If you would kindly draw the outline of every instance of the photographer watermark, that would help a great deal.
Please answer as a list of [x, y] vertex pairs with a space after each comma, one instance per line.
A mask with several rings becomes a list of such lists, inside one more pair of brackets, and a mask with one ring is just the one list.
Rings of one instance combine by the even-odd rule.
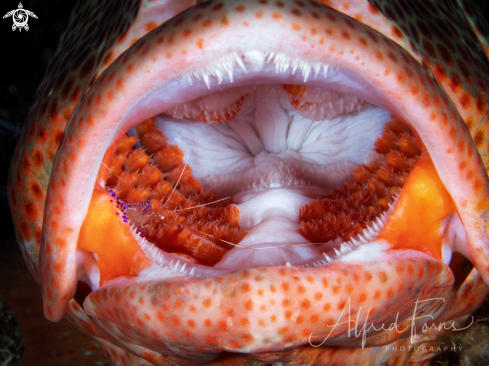
[[386, 350], [391, 350], [394, 352], [412, 352], [410, 351], [419, 352], [419, 351], [426, 352], [453, 352], [462, 351], [462, 346], [429, 346], [423, 345], [417, 346], [419, 345], [400, 346], [386, 345]]
[[29, 29], [28, 22], [29, 16], [38, 19], [37, 15], [31, 11], [24, 9], [22, 3], [19, 3], [18, 8], [9, 12], [3, 16], [3, 20], [8, 17], [12, 17], [13, 23], [12, 29], [14, 32], [17, 28], [20, 32], [24, 28], [27, 32]]
[[[385, 331], [393, 331], [401, 334], [409, 331], [410, 335], [410, 343], [414, 345], [417, 332], [420, 331], [423, 333], [433, 329], [440, 332], [445, 330], [460, 331], [467, 329], [475, 322], [473, 316], [471, 323], [467, 326], [463, 328], [457, 328], [455, 322], [446, 322], [434, 323], [435, 317], [430, 314], [423, 314], [422, 316], [418, 310], [418, 305], [430, 302], [438, 301], [445, 302], [445, 298], [433, 298], [422, 300], [416, 299], [414, 303], [414, 309], [409, 321], [404, 321], [400, 327], [398, 323], [400, 313], [398, 312], [393, 322], [389, 324], [374, 324], [374, 322], [368, 322], [371, 308], [368, 309], [363, 325], [361, 324], [359, 319], [362, 308], [360, 307], [355, 319], [351, 319], [350, 306], [350, 299], [349, 297], [336, 323], [326, 326], [332, 329], [320, 344], [314, 344], [311, 340], [313, 333], [309, 334], [309, 344], [314, 347], [319, 347], [323, 345], [337, 328], [343, 325], [347, 325], [347, 337], [362, 338], [362, 348], [365, 347], [367, 340], [367, 334], [372, 331], [374, 332]], [[417, 347], [422, 349], [422, 345]], [[343, 317], [347, 319], [342, 321]]]

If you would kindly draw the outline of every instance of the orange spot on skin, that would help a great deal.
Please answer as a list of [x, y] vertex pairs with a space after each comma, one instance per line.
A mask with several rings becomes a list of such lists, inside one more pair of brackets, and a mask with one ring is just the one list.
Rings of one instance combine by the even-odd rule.
[[439, 81], [444, 81], [446, 77], [446, 71], [442, 65], [438, 64], [436, 64], [434, 68], [434, 72], [437, 78], [441, 80]]
[[220, 21], [222, 25], [227, 27], [229, 24], [230, 23], [228, 18], [226, 17], [228, 16], [223, 16]]
[[477, 113], [482, 115], [486, 113], [487, 107], [485, 99], [479, 94], [477, 94], [476, 101], [476, 107]]
[[426, 106], [428, 106], [430, 102], [429, 96], [428, 93], [424, 93], [423, 96], [423, 104]]
[[368, 4], [368, 8], [369, 12], [375, 15], [379, 15], [377, 14], [379, 13], [377, 9], [373, 7], [369, 2]]
[[247, 300], [245, 303], [245, 308], [249, 311], [251, 311], [253, 308], [253, 301], [251, 300]]
[[398, 39], [403, 39], [403, 34], [399, 28], [397, 26], [393, 25], [391, 30], [394, 37]]
[[444, 112], [442, 116], [442, 122], [444, 126], [445, 124], [445, 127], [448, 123], [448, 117]]
[[371, 281], [372, 277], [373, 277], [371, 273], [367, 272], [366, 272], [364, 276], [366, 281], [368, 282]]
[[458, 149], [461, 154], [464, 151], [465, 145], [464, 141], [462, 140], [460, 140], [458, 145]]
[[461, 88], [461, 83], [460, 79], [457, 75], [453, 74], [450, 76], [450, 80], [449, 85], [453, 92], [458, 93], [459, 89]]
[[454, 127], [451, 127], [449, 134], [452, 139], [456, 137], [456, 131]]
[[197, 40], [196, 44], [199, 49], [203, 49], [203, 42], [204, 42], [203, 38], [201, 38]]
[[148, 22], [147, 24], [146, 22], [145, 28], [147, 32], [149, 32], [153, 30], [157, 27], [157, 24], [153, 22]]
[[472, 103], [472, 97], [469, 92], [464, 92], [460, 98], [459, 101], [463, 109], [467, 109], [471, 107]]
[[35, 203], [29, 201], [25, 201], [23, 205], [24, 211], [24, 213], [28, 220], [31, 221], [37, 220], [38, 216], [38, 211], [37, 207]]
[[119, 44], [119, 45], [123, 43], [127, 37], [129, 32], [129, 29], [118, 39], [117, 44]]
[[275, 20], [280, 20], [282, 17], [283, 16], [279, 13], [276, 12], [272, 13], [272, 18]]
[[383, 272], [379, 272], [378, 276], [381, 282], [383, 283], [387, 282], [387, 278], [388, 280], [386, 273], [382, 271]]

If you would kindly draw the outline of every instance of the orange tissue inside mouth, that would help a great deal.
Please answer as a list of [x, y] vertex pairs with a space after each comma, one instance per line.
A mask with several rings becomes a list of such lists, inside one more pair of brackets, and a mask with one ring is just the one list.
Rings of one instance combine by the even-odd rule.
[[377, 239], [387, 240], [393, 249], [412, 249], [425, 252], [440, 260], [442, 259], [442, 241], [443, 235], [442, 224], [445, 217], [456, 210], [455, 204], [440, 179], [431, 159], [426, 151], [423, 151], [416, 165], [411, 172], [397, 202], [394, 210]]
[[136, 276], [143, 269], [151, 263], [142, 251], [133, 236], [128, 225], [123, 222], [121, 217], [122, 213], [118, 210], [116, 200], [112, 198], [110, 194], [101, 187], [97, 185], [94, 190], [86, 218], [81, 228], [78, 243], [78, 248], [84, 250], [97, 254], [97, 261], [100, 272], [100, 285], [114, 278], [121, 276]]

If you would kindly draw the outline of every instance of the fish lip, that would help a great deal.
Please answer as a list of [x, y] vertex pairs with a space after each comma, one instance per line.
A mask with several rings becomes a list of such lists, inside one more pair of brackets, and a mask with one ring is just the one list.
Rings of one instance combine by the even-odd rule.
[[[236, 330], [228, 329], [228, 336], [218, 344], [206, 347], [206, 352], [212, 353], [229, 352], [243, 352], [250, 353], [279, 351], [306, 344], [345, 347], [362, 347], [362, 336], [346, 337], [343, 333], [346, 328], [339, 326], [335, 333], [328, 333], [331, 327], [321, 333], [317, 328], [311, 332], [311, 337], [303, 335], [291, 338], [289, 334], [280, 334], [281, 324], [271, 325], [265, 331], [256, 321], [248, 327], [239, 326], [240, 314], [246, 314], [247, 319], [260, 318], [261, 312], [257, 303], [251, 310], [245, 308], [245, 302], [239, 300], [241, 293], [247, 293], [246, 286], [252, 286], [249, 292], [254, 293], [262, 283], [282, 283], [273, 294], [277, 300], [275, 314], [283, 313], [282, 298], [293, 302], [288, 306], [296, 320], [289, 320], [287, 324], [295, 326], [291, 331], [295, 333], [304, 328], [302, 321], [297, 324], [297, 318], [301, 313], [304, 304], [294, 299], [294, 286], [302, 286], [302, 294], [314, 293], [320, 287], [324, 293], [335, 294], [335, 288], [347, 287], [356, 274], [362, 276], [371, 274], [373, 282], [380, 283], [385, 280], [385, 288], [382, 296], [374, 305], [366, 303], [363, 308], [358, 303], [359, 294], [354, 293], [347, 297], [339, 295], [326, 296], [326, 303], [340, 304], [346, 300], [350, 301], [352, 316], [359, 316], [358, 324], [368, 323], [380, 328], [386, 321], [385, 314], [379, 309], [398, 309], [400, 314], [397, 324], [401, 324], [412, 319], [415, 301], [406, 306], [405, 296], [388, 295], [396, 287], [398, 292], [406, 292], [421, 299], [443, 298], [448, 302], [454, 294], [452, 290], [453, 276], [449, 267], [427, 254], [413, 250], [391, 250], [386, 258], [371, 262], [358, 262], [359, 266], [371, 266], [363, 273], [352, 267], [346, 269], [339, 263], [320, 269], [309, 269], [280, 266], [276, 267], [263, 267], [226, 273], [215, 278], [213, 282], [206, 280], [193, 280], [178, 278], [161, 280], [132, 278], [123, 283], [113, 280], [89, 295], [84, 301], [83, 308], [89, 316], [103, 319], [102, 328], [110, 329], [116, 324], [129, 328], [137, 316], [129, 309], [139, 301], [138, 296], [148, 293], [152, 299], [142, 312], [148, 310], [148, 306], [158, 309], [169, 301], [164, 299], [171, 293], [176, 304], [181, 294], [194, 299], [196, 304], [202, 304], [209, 292], [213, 294], [211, 308], [198, 306], [199, 319], [216, 319], [213, 309], [220, 309], [221, 315], [217, 315], [218, 319], [230, 309], [222, 299], [236, 297], [231, 323], [236, 324]], [[181, 342], [170, 355], [178, 357], [185, 355], [185, 348], [196, 342], [196, 337], [202, 341], [216, 331], [202, 329], [202, 334], [193, 333], [193, 338], [189, 339], [183, 336], [185, 328], [182, 323], [195, 318], [192, 313], [170, 308], [167, 320], [160, 322], [170, 324], [172, 314], [178, 314], [182, 327], [172, 327], [172, 331]], [[366, 336], [366, 347], [381, 346], [405, 337], [404, 331], [389, 336], [389, 329], [382, 329], [377, 332], [369, 332]], [[404, 276], [406, 280], [401, 288], [392, 286], [400, 280], [383, 279], [382, 272], [388, 267], [400, 264], [400, 257], [403, 263], [407, 264]], [[262, 332], [266, 333], [261, 337], [267, 341], [249, 346], [237, 346], [232, 344], [233, 338], [241, 332], [256, 334]], [[149, 324], [142, 333], [136, 333], [133, 340], [151, 348], [155, 346], [155, 340], [151, 333], [152, 328]], [[128, 310], [121, 308], [117, 316], [106, 311], [112, 309], [111, 301], [119, 295], [124, 292]], [[441, 311], [440, 300], [418, 309], [423, 314], [430, 314], [436, 319]], [[307, 309], [309, 313], [321, 312], [323, 306], [322, 302], [317, 309], [313, 306]], [[232, 280], [233, 290], [226, 292], [222, 285]], [[343, 284], [337, 285], [337, 274], [342, 272], [345, 276]], [[421, 271], [431, 274], [423, 279], [418, 275]], [[409, 264], [413, 266], [415, 272], [407, 274]], [[340, 324], [340, 312], [338, 310], [336, 319]], [[207, 294], [198, 296], [207, 288]], [[368, 293], [368, 297], [374, 297], [374, 293]], [[325, 287], [324, 278], [329, 282]], [[314, 277], [315, 281], [306, 280]], [[139, 294], [133, 297], [132, 292]], [[287, 290], [283, 285], [287, 282]], [[241, 313], [241, 306], [245, 312]]]

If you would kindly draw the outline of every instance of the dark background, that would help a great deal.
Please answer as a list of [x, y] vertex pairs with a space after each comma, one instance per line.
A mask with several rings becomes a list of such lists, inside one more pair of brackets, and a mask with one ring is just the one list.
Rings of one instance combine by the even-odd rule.
[[[38, 86], [41, 81], [50, 60], [55, 52], [58, 40], [62, 32], [67, 26], [70, 13], [76, 2], [75, 0], [21, 0], [24, 9], [32, 11], [39, 19], [29, 17], [29, 31], [12, 31], [13, 22], [11, 17], [0, 19], [0, 163], [0, 233], [2, 242], [14, 233], [13, 226], [8, 207], [6, 185], [9, 168], [18, 135], [26, 119]], [[1, 0], [0, 5], [0, 14], [2, 18], [8, 12], [18, 8], [19, 0]]]

